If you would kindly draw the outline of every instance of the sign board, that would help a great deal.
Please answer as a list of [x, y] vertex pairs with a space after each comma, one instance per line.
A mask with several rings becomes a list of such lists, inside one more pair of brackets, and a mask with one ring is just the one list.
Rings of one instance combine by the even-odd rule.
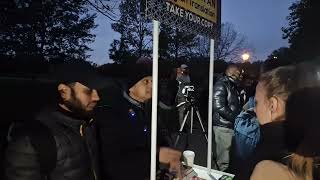
[[147, 17], [157, 20], [167, 25], [171, 26], [176, 27], [184, 31], [192, 33], [199, 34], [213, 38], [215, 33], [216, 28], [220, 23], [220, 5], [221, 0], [147, 0], [146, 7]]

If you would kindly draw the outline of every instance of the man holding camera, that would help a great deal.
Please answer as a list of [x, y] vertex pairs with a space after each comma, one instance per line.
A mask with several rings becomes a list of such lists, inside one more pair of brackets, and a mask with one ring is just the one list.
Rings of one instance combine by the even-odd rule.
[[181, 126], [183, 122], [185, 109], [185, 105], [184, 104], [180, 104], [186, 101], [186, 98], [183, 92], [183, 89], [191, 83], [189, 73], [189, 68], [186, 64], [182, 64], [181, 66], [177, 68], [177, 75], [176, 80], [177, 80], [179, 84], [178, 88], [179, 87], [176, 98], [176, 102], [178, 107], [179, 118], [179, 122], [180, 126]]
[[239, 68], [235, 65], [229, 65], [226, 70], [225, 75], [218, 79], [216, 83], [213, 88], [213, 112], [214, 110], [213, 119], [213, 128], [215, 136], [217, 163], [218, 167], [220, 171], [226, 171], [229, 166], [230, 154], [231, 145], [232, 139], [234, 135], [234, 123], [236, 116], [241, 112], [240, 97], [237, 88], [241, 79], [241, 73]]

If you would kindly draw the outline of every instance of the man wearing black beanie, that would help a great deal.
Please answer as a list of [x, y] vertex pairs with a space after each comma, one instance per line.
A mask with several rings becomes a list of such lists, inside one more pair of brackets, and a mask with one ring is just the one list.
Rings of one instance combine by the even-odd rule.
[[[150, 118], [147, 114], [145, 108], [145, 103], [152, 98], [152, 80], [151, 71], [136, 68], [134, 73], [130, 74], [125, 88], [119, 88], [105, 89], [99, 92], [102, 94], [102, 102], [105, 93], [105, 102], [97, 109], [96, 113], [98, 124], [102, 155], [103, 178], [112, 180], [123, 179], [137, 179], [141, 180], [148, 179], [150, 170], [150, 142], [151, 129]], [[169, 164], [172, 169], [180, 165], [180, 161], [181, 153], [169, 148], [159, 148], [158, 153], [158, 158], [160, 162]]]

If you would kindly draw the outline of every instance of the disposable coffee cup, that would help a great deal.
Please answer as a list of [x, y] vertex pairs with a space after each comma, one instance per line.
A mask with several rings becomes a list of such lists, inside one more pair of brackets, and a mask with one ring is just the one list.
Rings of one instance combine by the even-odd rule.
[[192, 167], [193, 167], [194, 163], [195, 153], [193, 151], [187, 150], [183, 152], [184, 161], [187, 166]]

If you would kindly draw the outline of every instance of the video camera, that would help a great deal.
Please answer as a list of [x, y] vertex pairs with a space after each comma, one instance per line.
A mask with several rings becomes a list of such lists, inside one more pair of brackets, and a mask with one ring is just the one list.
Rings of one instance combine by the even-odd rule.
[[194, 86], [184, 86], [183, 90], [182, 88], [182, 93], [184, 96], [185, 97], [186, 97], [187, 102], [194, 102], [195, 100], [195, 90]]

